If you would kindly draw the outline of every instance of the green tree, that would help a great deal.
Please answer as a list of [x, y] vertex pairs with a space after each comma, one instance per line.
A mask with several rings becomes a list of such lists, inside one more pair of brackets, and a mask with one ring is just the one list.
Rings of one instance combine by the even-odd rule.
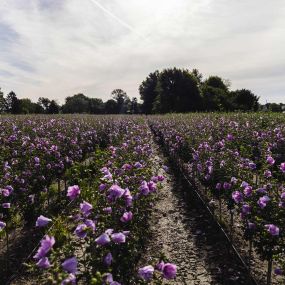
[[160, 73], [156, 90], [158, 94], [154, 102], [153, 107], [153, 111], [162, 113], [173, 112], [186, 112], [197, 111], [201, 109], [202, 105], [202, 99], [196, 78], [186, 69], [181, 69], [174, 68], [170, 69], [165, 69]]
[[104, 108], [105, 115], [106, 114], [116, 114], [117, 112], [117, 102], [115, 100], [111, 99], [107, 101], [106, 101]]
[[121, 89], [114, 89], [111, 94], [113, 99], [116, 101], [117, 105], [117, 112], [115, 113], [124, 114], [122, 113], [127, 113], [130, 102], [130, 101], [129, 97], [128, 97], [126, 92]]
[[51, 101], [47, 98], [41, 97], [38, 99], [38, 103], [37, 104], [42, 107], [42, 108], [44, 112], [44, 113], [48, 113], [49, 105], [50, 107]]
[[102, 114], [104, 111], [104, 104], [102, 100], [103, 99], [93, 98], [89, 98], [89, 110], [91, 114]]
[[16, 95], [15, 92], [11, 91], [6, 97], [5, 102], [5, 108], [8, 113], [17, 114], [21, 113], [20, 112], [20, 104], [19, 100]]
[[147, 78], [143, 81], [139, 87], [139, 91], [141, 100], [143, 101], [142, 106], [142, 110], [145, 114], [149, 114], [152, 113], [153, 106], [154, 102], [156, 99], [157, 95], [158, 95], [156, 90], [159, 76], [159, 71], [155, 71], [155, 72], [149, 74]]
[[85, 94], [80, 93], [73, 96], [69, 97], [66, 98], [65, 103], [62, 107], [63, 112], [66, 113], [89, 113], [89, 98], [84, 95]]
[[55, 100], [51, 100], [49, 105], [46, 111], [49, 114], [58, 114], [60, 110], [60, 106]]
[[259, 97], [258, 97], [251, 92], [250, 90], [246, 89], [241, 89], [231, 92], [231, 93], [233, 100], [234, 108], [239, 110], [248, 111], [257, 111], [259, 106], [258, 101], [259, 101]]
[[4, 94], [1, 90], [1, 87], [0, 90], [0, 113], [4, 113], [6, 109], [6, 104], [4, 96]]

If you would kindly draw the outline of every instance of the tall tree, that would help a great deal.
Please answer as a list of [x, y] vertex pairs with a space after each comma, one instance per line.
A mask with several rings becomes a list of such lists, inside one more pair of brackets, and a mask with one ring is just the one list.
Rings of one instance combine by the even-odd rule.
[[89, 113], [89, 98], [84, 95], [85, 94], [80, 93], [71, 97], [67, 97], [65, 101], [66, 101], [64, 105], [62, 107], [64, 113]]
[[259, 97], [258, 97], [251, 92], [250, 90], [246, 89], [241, 89], [239, 90], [238, 90], [231, 92], [233, 99], [234, 108], [239, 110], [250, 111], [257, 111], [259, 104], [258, 106]]
[[14, 114], [19, 114], [20, 112], [20, 104], [19, 100], [16, 95], [15, 92], [11, 91], [6, 97], [5, 102], [5, 108], [7, 112]]
[[126, 113], [127, 113], [130, 101], [130, 100], [126, 92], [121, 89], [114, 89], [111, 94], [113, 99], [116, 101], [117, 105], [117, 113], [121, 114]]
[[105, 105], [104, 110], [105, 113], [108, 114], [116, 114], [117, 112], [117, 102], [115, 100], [111, 99], [110, 99], [106, 101], [104, 105]]
[[153, 105], [153, 111], [158, 112], [164, 113], [171, 112], [184, 112], [197, 111], [201, 109], [202, 99], [196, 78], [188, 71], [190, 70], [173, 68], [171, 69], [165, 69], [160, 73], [156, 90], [158, 94], [155, 101]]
[[142, 102], [143, 100], [142, 106], [142, 110], [145, 114], [149, 114], [152, 113], [153, 104], [156, 99], [157, 95], [158, 95], [156, 89], [158, 81], [159, 75], [159, 71], [155, 71], [155, 72], [149, 74], [147, 78], [143, 81], [139, 87], [139, 91]]
[[47, 98], [41, 97], [38, 99], [38, 103], [37, 104], [41, 106], [46, 114], [47, 112], [48, 114], [49, 105], [50, 107], [51, 101]]
[[49, 114], [58, 114], [60, 110], [60, 106], [59, 105], [55, 100], [51, 100], [46, 112]]
[[4, 96], [4, 94], [1, 90], [1, 87], [0, 90], [0, 113], [4, 113], [6, 109], [6, 107], [5, 109], [6, 104]]
[[104, 110], [104, 104], [102, 100], [103, 99], [93, 98], [89, 98], [89, 110], [91, 114], [102, 114]]

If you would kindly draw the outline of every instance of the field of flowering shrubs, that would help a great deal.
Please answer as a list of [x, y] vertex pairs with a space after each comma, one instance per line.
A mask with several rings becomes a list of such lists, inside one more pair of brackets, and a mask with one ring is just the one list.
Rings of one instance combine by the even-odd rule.
[[[155, 260], [153, 264], [138, 265], [149, 237], [148, 232], [149, 216], [164, 179], [158, 172], [153, 161], [154, 141], [166, 152], [173, 164], [195, 188], [239, 252], [254, 277], [262, 284], [283, 284], [282, 276], [285, 269], [285, 187], [284, 183], [285, 167], [285, 117], [268, 114], [180, 114], [159, 116], [34, 116], [4, 116], [0, 118], [0, 284], [135, 284], [164, 284], [175, 283], [175, 277], [180, 268], [168, 260]], [[259, 267], [264, 274], [257, 273]]]
[[[146, 121], [141, 119], [82, 116], [78, 117], [47, 117], [4, 117], [0, 119], [1, 137], [1, 163], [3, 167], [0, 174], [1, 192], [0, 198], [1, 272], [1, 284], [64, 284], [143, 284], [153, 278], [158, 280], [175, 278], [176, 266], [158, 259], [156, 269], [151, 264], [136, 269], [136, 263], [140, 256], [144, 242], [147, 237], [147, 219], [150, 207], [163, 176], [156, 176], [151, 160], [152, 149], [151, 145], [152, 135]], [[27, 253], [20, 258], [14, 258], [19, 251]], [[13, 248], [18, 239], [22, 241], [19, 247]]]
[[[229, 235], [232, 242], [241, 245], [244, 256], [247, 260], [248, 266], [253, 272], [260, 264], [256, 263], [256, 259], [267, 261], [266, 268], [260, 271], [268, 275], [255, 277], [265, 284], [271, 284], [271, 274], [273, 270], [275, 275], [283, 275], [285, 263], [285, 253], [284, 249], [285, 243], [285, 187], [284, 183], [285, 167], [285, 116], [266, 114], [230, 114], [226, 115], [210, 114], [193, 114], [189, 115], [158, 116], [150, 118], [150, 126], [175, 163], [185, 175], [198, 189], [199, 193], [207, 203], [212, 212]], [[284, 280], [276, 283], [283, 284]], [[255, 263], [251, 262], [255, 256]]]

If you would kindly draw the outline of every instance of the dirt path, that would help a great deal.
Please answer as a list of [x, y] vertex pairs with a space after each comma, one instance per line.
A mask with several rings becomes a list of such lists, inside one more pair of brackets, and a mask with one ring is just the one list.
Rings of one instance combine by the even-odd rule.
[[194, 197], [190, 195], [192, 189], [187, 189], [183, 183], [175, 178], [175, 177], [170, 167], [166, 174], [162, 167], [164, 163], [165, 158], [155, 144], [156, 154], [154, 159], [156, 167], [159, 167], [159, 174], [165, 176], [166, 178], [160, 191], [158, 200], [155, 204], [152, 212], [150, 226], [151, 238], [142, 261], [146, 264], [153, 264], [162, 253], [170, 262], [176, 263], [178, 270], [175, 284], [200, 285], [212, 284], [219, 285], [219, 284], [232, 285], [251, 284], [247, 279], [246, 273], [243, 268], [229, 251], [225, 240], [222, 235], [209, 219], [206, 211], [202, 208]]

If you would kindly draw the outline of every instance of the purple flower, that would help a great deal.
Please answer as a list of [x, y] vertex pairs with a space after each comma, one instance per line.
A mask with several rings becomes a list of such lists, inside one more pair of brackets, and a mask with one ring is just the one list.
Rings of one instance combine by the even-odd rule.
[[242, 193], [238, 191], [234, 191], [232, 194], [232, 199], [236, 202], [234, 203], [238, 203], [236, 204], [240, 203], [243, 199]]
[[139, 188], [141, 194], [146, 196], [147, 195], [149, 194], [150, 190], [148, 186], [148, 183], [146, 181], [142, 181], [141, 186]]
[[112, 212], [112, 208], [110, 207], [105, 207], [107, 208], [103, 208], [103, 211], [108, 214], [111, 214]]
[[269, 197], [265, 195], [265, 196], [259, 198], [258, 202], [257, 202], [260, 207], [261, 209], [262, 207], [262, 209], [266, 207], [267, 203], [271, 200], [270, 199]]
[[108, 197], [109, 200], [114, 201], [119, 198], [122, 197], [125, 191], [124, 189], [123, 189], [119, 186], [115, 184], [113, 185], [112, 185], [108, 191], [109, 194]]
[[2, 207], [7, 209], [10, 208], [11, 208], [11, 204], [9, 203], [4, 203], [3, 202]]
[[80, 189], [78, 185], [75, 185], [68, 187], [67, 198], [68, 196], [70, 200], [73, 200], [77, 198], [80, 194]]
[[55, 243], [55, 241], [54, 237], [49, 237], [47, 234], [41, 241], [41, 245], [38, 250], [35, 256], [34, 255], [34, 259], [40, 259], [44, 257], [51, 249]]
[[125, 243], [126, 239], [126, 237], [124, 233], [115, 233], [111, 235], [111, 237], [114, 243], [115, 242], [116, 244]]
[[37, 157], [35, 157], [34, 160], [36, 164], [39, 164], [40, 163], [40, 159]]
[[264, 175], [267, 179], [268, 178], [272, 177], [272, 174], [270, 170], [265, 170]]
[[277, 275], [282, 275], [283, 273], [282, 269], [278, 268], [276, 268], [275, 270], [274, 268], [274, 273]]
[[248, 204], [244, 204], [243, 206], [242, 204], [242, 213], [246, 215], [250, 213], [251, 212], [251, 208]]
[[282, 164], [281, 162], [280, 169], [284, 174], [285, 170], [285, 162], [283, 162]]
[[162, 272], [163, 268], [165, 264], [164, 261], [160, 261], [156, 266], [156, 269], [161, 272]]
[[104, 263], [106, 266], [110, 266], [113, 260], [113, 258], [111, 252], [109, 252], [104, 258]]
[[81, 224], [77, 226], [74, 232], [79, 238], [85, 238], [87, 235], [86, 228], [87, 230], [87, 225], [85, 224]]
[[0, 232], [6, 227], [6, 223], [2, 221], [0, 221]]
[[246, 182], [244, 181], [241, 183], [241, 187], [245, 188], [246, 187], [250, 185]]
[[281, 196], [280, 196], [282, 200], [285, 200], [285, 192], [281, 193]]
[[138, 270], [138, 273], [141, 278], [147, 281], [151, 279], [152, 279], [154, 271], [154, 270], [153, 266], [149, 265], [144, 267], [143, 267]]
[[95, 231], [96, 228], [95, 223], [93, 220], [87, 219], [85, 222], [85, 224], [86, 226], [94, 231]]
[[52, 221], [52, 220], [48, 218], [43, 216], [44, 215], [40, 215], [37, 219], [36, 223], [36, 227], [45, 227], [48, 223]]
[[75, 275], [71, 273], [67, 278], [62, 281], [61, 285], [71, 285], [69, 284], [75, 285], [76, 283], [76, 277]]
[[248, 185], [248, 186], [245, 187], [243, 192], [246, 197], [250, 197], [252, 194], [252, 187]]
[[91, 212], [91, 211], [93, 208], [93, 206], [89, 203], [85, 201], [82, 201], [84, 202], [80, 204], [80, 209], [84, 216], [88, 216]]
[[105, 184], [100, 184], [99, 186], [99, 190], [102, 191], [104, 191], [106, 189], [107, 185]]
[[225, 190], [229, 190], [231, 188], [231, 184], [227, 182], [224, 182], [223, 187]]
[[268, 156], [266, 160], [268, 164], [272, 166], [273, 164], [274, 166], [275, 160], [272, 158], [274, 157]]
[[105, 233], [101, 234], [97, 239], [96, 237], [95, 242], [99, 245], [103, 246], [111, 242], [109, 235]]
[[44, 257], [40, 259], [36, 264], [37, 266], [43, 269], [46, 269], [50, 267], [50, 265], [49, 261], [47, 257]]
[[221, 190], [222, 186], [222, 184], [221, 183], [217, 183], [215, 188], [218, 190]]
[[250, 230], [254, 230], [256, 227], [257, 226], [253, 223], [252, 222], [248, 222], [248, 229]]
[[131, 219], [132, 221], [133, 215], [131, 211], [127, 212], [126, 211], [120, 219], [120, 221], [125, 223], [130, 221]]
[[138, 168], [142, 168], [142, 164], [140, 162], [136, 162], [134, 165], [134, 167]]
[[151, 192], [152, 192], [156, 191], [157, 187], [155, 182], [151, 181], [149, 181], [148, 184], [147, 184], [150, 191]]
[[251, 170], [255, 170], [256, 168], [256, 164], [252, 162], [249, 163], [249, 167]]
[[238, 179], [234, 177], [231, 178], [231, 183], [234, 185], [237, 183]]
[[269, 224], [265, 225], [265, 227], [269, 233], [273, 236], [278, 236], [279, 234], [279, 228], [276, 226], [272, 224]]
[[167, 280], [172, 279], [174, 279], [176, 277], [177, 269], [176, 265], [170, 263], [166, 263], [163, 267], [163, 277], [167, 279]]
[[78, 263], [76, 257], [72, 257], [70, 258], [65, 260], [62, 264], [62, 266], [63, 270], [69, 273], [75, 274], [77, 271], [77, 265]]

